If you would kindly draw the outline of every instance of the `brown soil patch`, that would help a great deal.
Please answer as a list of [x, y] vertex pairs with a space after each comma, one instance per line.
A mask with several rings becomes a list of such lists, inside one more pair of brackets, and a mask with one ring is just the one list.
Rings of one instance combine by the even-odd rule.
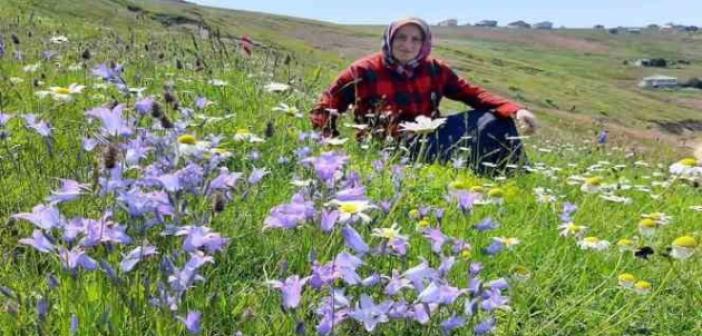
[[346, 59], [355, 59], [370, 53], [380, 50], [380, 35], [376, 38], [364, 37], [341, 33], [338, 31], [320, 29], [310, 30], [311, 29], [301, 28], [281, 33], [296, 39], [304, 41], [315, 48], [326, 51], [336, 52], [342, 57]]
[[608, 51], [608, 47], [604, 44], [575, 37], [563, 35], [557, 32], [547, 31], [522, 30], [499, 28], [496, 29], [473, 27], [445, 28], [437, 26], [434, 30], [437, 37], [493, 40], [503, 42], [518, 44], [542, 46], [553, 48], [563, 49], [563, 48], [577, 51], [595, 53], [604, 53]]
[[675, 103], [684, 106], [702, 111], [702, 99], [696, 98], [679, 98], [675, 100]]

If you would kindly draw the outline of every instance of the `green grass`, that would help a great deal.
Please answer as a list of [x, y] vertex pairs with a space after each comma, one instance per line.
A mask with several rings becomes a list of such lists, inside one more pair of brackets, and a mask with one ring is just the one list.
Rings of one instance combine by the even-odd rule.
[[[55, 127], [51, 146], [15, 116], [4, 129], [11, 135], [0, 144], [0, 253], [0, 284], [15, 293], [11, 297], [0, 295], [0, 331], [4, 334], [69, 334], [71, 316], [79, 317], [79, 334], [186, 334], [183, 324], [175, 318], [195, 309], [203, 313], [203, 334], [292, 335], [299, 320], [311, 335], [318, 320], [314, 310], [324, 294], [306, 286], [300, 308], [292, 312], [281, 311], [281, 295], [264, 281], [311, 273], [310, 255], [325, 264], [345, 248], [339, 228], [330, 234], [320, 232], [317, 218], [294, 230], [262, 230], [263, 222], [273, 207], [288, 202], [297, 189], [289, 182], [294, 178], [315, 178], [313, 171], [294, 162], [278, 163], [280, 155], [293, 158], [298, 147], [309, 146], [314, 156], [331, 148], [298, 140], [299, 132], [311, 130], [307, 120], [271, 111], [281, 101], [307, 112], [318, 93], [348, 60], [285, 34], [293, 29], [327, 29], [341, 35], [373, 39], [378, 27], [345, 27], [281, 17], [194, 7], [168, 1], [139, 3], [148, 12], [204, 17], [209, 24], [234, 37], [246, 31], [256, 39], [280, 49], [276, 52], [257, 49], [252, 59], [239, 56], [232, 41], [192, 38], [188, 30], [167, 30], [151, 19], [139, 20], [119, 1], [67, 2], [11, 2], [0, 4], [3, 22], [0, 27], [8, 52], [0, 61], [2, 101], [0, 111], [18, 116], [32, 112]], [[433, 218], [429, 223], [451, 236], [471, 243], [470, 259], [460, 258], [448, 277], [455, 286], [466, 287], [468, 262], [484, 262], [483, 279], [510, 278], [510, 310], [497, 313], [497, 335], [696, 335], [702, 333], [702, 280], [700, 251], [686, 261], [670, 260], [662, 254], [675, 238], [689, 233], [699, 239], [701, 214], [688, 207], [702, 204], [699, 188], [667, 174], [668, 165], [681, 157], [664, 144], [633, 139], [612, 129], [612, 142], [602, 149], [593, 143], [599, 127], [567, 114], [571, 104], [578, 106], [573, 114], [616, 121], [624, 128], [642, 129], [648, 120], [693, 118], [689, 108], [666, 109], [666, 93], [643, 93], [627, 86], [638, 79], [638, 69], [621, 68], [621, 60], [644, 50], [655, 52], [675, 46], [697, 62], [700, 49], [661, 37], [643, 45], [639, 37], [611, 37], [596, 32], [566, 31], [558, 34], [594, 39], [609, 45], [616, 60], [606, 54], [585, 55], [544, 45], [527, 46], [483, 39], [459, 40], [446, 33], [436, 50], [469, 78], [530, 105], [548, 126], [526, 143], [531, 162], [546, 169], [504, 180], [480, 178], [465, 170], [438, 165], [405, 167], [402, 188], [394, 188], [390, 167], [400, 161], [394, 156], [383, 170], [374, 171], [372, 162], [380, 158], [376, 142], [367, 151], [352, 141], [337, 149], [351, 156], [346, 172], [358, 172], [371, 200], [399, 199], [388, 215], [374, 209], [372, 223], [356, 227], [370, 245], [377, 246], [381, 240], [370, 235], [372, 229], [398, 223], [401, 232], [411, 237], [407, 258], [368, 256], [359, 271], [362, 276], [408, 269], [425, 257], [434, 268], [441, 262], [417, 229], [419, 220], [411, 214], [423, 205], [447, 209], [440, 227]], [[75, 275], [63, 269], [57, 256], [38, 252], [17, 242], [33, 233], [32, 224], [10, 217], [41, 203], [58, 187], [58, 178], [68, 178], [92, 184], [96, 176], [104, 176], [101, 149], [91, 154], [81, 150], [82, 137], [97, 134], [98, 124], [87, 122], [84, 111], [114, 101], [126, 104], [128, 113], [133, 116], [134, 97], [126, 98], [114, 88], [99, 89], [88, 69], [110, 59], [126, 65], [125, 78], [130, 87], [143, 87], [163, 104], [163, 85], [172, 85], [181, 106], [192, 107], [197, 96], [204, 96], [215, 103], [204, 111], [212, 117], [234, 114], [234, 118], [201, 126], [190, 125], [185, 131], [203, 140], [209, 133], [225, 136], [221, 146], [234, 154], [224, 164], [231, 171], [244, 173], [244, 181], [255, 167], [271, 171], [257, 186], [240, 181], [224, 211], [206, 221], [213, 230], [232, 240], [224, 251], [214, 254], [215, 263], [200, 269], [205, 280], [188, 291], [176, 312], [151, 306], [148, 301], [167, 278], [161, 271], [160, 257], [180, 249], [183, 238], [161, 237], [162, 224], [141, 235], [141, 223], [117, 207], [114, 196], [102, 197], [93, 189], [81, 198], [58, 206], [65, 217], [100, 218], [106, 209], [115, 209], [114, 221], [128, 226], [127, 232], [137, 240], [145, 239], [158, 247], [160, 255], [146, 260], [115, 283], [102, 271], [80, 271]], [[565, 201], [577, 204], [574, 223], [589, 227], [589, 233], [614, 243], [620, 239], [639, 237], [638, 245], [654, 247], [656, 254], [647, 261], [613, 247], [601, 252], [580, 250], [574, 238], [559, 238], [560, 212]], [[445, 198], [449, 184], [456, 181], [505, 190], [504, 204], [478, 206], [467, 216]], [[611, 203], [566, 182], [572, 175], [602, 176], [606, 182], [646, 186], [652, 191], [620, 190], [615, 194], [631, 198], [631, 204]], [[399, 320], [377, 326], [377, 335], [441, 335], [440, 321], [463, 311], [462, 297], [457, 305], [441, 308], [426, 326]], [[70, 103], [59, 103], [34, 95], [37, 90], [76, 82], [88, 87]], [[201, 196], [188, 196], [187, 213], [182, 214], [182, 224], [196, 224], [211, 214], [211, 199]], [[673, 217], [672, 223], [660, 227], [653, 237], [641, 237], [636, 229], [642, 213], [662, 212]], [[101, 246], [88, 250], [90, 256], [116, 266], [133, 246]], [[626, 271], [652, 284], [653, 291], [641, 296], [616, 284], [618, 275]], [[262, 137], [269, 122], [274, 123], [275, 134], [259, 145], [232, 141], [237, 129], [245, 128]], [[522, 243], [491, 258], [481, 251], [496, 236], [515, 237]], [[59, 52], [61, 66], [45, 61], [36, 73], [24, 73], [22, 66], [40, 62], [40, 52], [49, 47]], [[290, 81], [297, 91], [277, 95], [262, 89], [269, 81]], [[383, 299], [382, 287], [348, 288], [346, 293], [356, 301], [362, 292]], [[364, 327], [349, 318], [335, 331], [339, 335], [360, 334]], [[489, 216], [501, 223], [495, 231], [479, 233], [472, 226]], [[551, 189], [558, 199], [551, 203], [538, 203], [533, 190], [538, 187]], [[25, 59], [22, 63], [12, 58], [11, 33], [19, 35]], [[93, 55], [81, 70], [67, 70], [87, 47]], [[51, 308], [43, 321], [35, 310], [39, 297], [47, 299]], [[67, 45], [53, 46], [45, 42], [58, 31], [71, 39]], [[516, 266], [527, 268], [532, 276], [523, 281], [512, 280]], [[275, 65], [275, 55], [293, 54], [291, 66]], [[206, 82], [215, 78], [230, 82], [225, 88], [214, 87]], [[208, 65], [202, 72], [192, 69], [198, 56]], [[187, 120], [176, 111], [165, 109], [173, 120]], [[48, 275], [57, 276], [59, 286], [49, 287]], [[185, 254], [172, 257], [177, 266], [183, 266]], [[470, 334], [475, 319], [457, 334]], [[139, 126], [148, 127], [155, 122], [147, 116]], [[457, 103], [447, 103], [445, 110], [464, 108]], [[693, 93], [675, 92], [674, 97], [695, 97]], [[672, 181], [669, 186], [652, 185], [653, 181]], [[650, 163], [649, 167], [633, 165], [638, 159]], [[417, 295], [407, 291], [404, 297], [411, 302]], [[353, 138], [351, 129], [345, 128], [342, 136]], [[261, 154], [258, 160], [248, 158], [254, 150]], [[88, 23], [76, 14], [105, 24]], [[127, 176], [136, 177], [143, 173], [132, 169]], [[176, 69], [176, 59], [186, 65], [183, 70]], [[24, 82], [12, 84], [10, 77], [22, 78]], [[44, 82], [36, 89], [34, 79]], [[320, 198], [315, 208], [324, 208]]]

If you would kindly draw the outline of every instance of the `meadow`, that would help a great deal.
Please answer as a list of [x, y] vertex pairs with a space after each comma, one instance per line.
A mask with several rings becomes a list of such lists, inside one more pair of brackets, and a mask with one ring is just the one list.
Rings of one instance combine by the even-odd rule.
[[[700, 239], [702, 159], [672, 143], [632, 137], [611, 127], [608, 140], [598, 135], [601, 125], [545, 112], [545, 126], [536, 135], [524, 138], [530, 164], [512, 175], [478, 176], [465, 167], [466, 150], [445, 165], [427, 164], [409, 158], [399, 142], [355, 141], [353, 119], [344, 118], [341, 139], [325, 140], [312, 130], [306, 114], [344, 59], [324, 53], [309, 53], [303, 44], [253, 45], [249, 55], [239, 41], [212, 32], [206, 37], [150, 26], [104, 25], [57, 19], [28, 5], [13, 13], [4, 12], [0, 29], [0, 245], [0, 331], [7, 335], [184, 334], [225, 335], [409, 335], [698, 335], [702, 333], [702, 266], [698, 243]], [[525, 96], [542, 104], [547, 99], [605, 106], [624, 121], [645, 120], [664, 104], [652, 103], [660, 93], [639, 96], [622, 88], [599, 100], [592, 92], [600, 85], [596, 77], [576, 82], [567, 80], [576, 70], [556, 69], [563, 55], [551, 55], [550, 81], [517, 74], [514, 83]], [[468, 43], [489, 45], [482, 49], [465, 48], [478, 58], [462, 57], [460, 42], [437, 50], [443, 54], [458, 53], [456, 65], [465, 67], [502, 55], [530, 59], [539, 51], [477, 40]], [[475, 76], [488, 82], [504, 82], [507, 71], [486, 69]], [[695, 110], [682, 108], [661, 117], [679, 120]], [[588, 99], [558, 89], [555, 83], [563, 80]], [[375, 28], [354, 28], [359, 39]], [[636, 108], [638, 114], [626, 114], [625, 108]], [[629, 96], [634, 105], [622, 103]]]

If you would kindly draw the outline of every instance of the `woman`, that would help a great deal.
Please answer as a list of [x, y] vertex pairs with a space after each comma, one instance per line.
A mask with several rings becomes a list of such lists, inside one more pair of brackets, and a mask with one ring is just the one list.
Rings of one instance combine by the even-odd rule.
[[438, 106], [442, 97], [461, 101], [477, 109], [448, 117], [443, 126], [430, 136], [427, 154], [429, 159], [447, 160], [455, 149], [461, 146], [461, 142], [470, 139], [473, 167], [482, 172], [488, 167], [503, 167], [508, 164], [523, 159], [518, 133], [512, 118], [516, 118], [528, 133], [536, 129], [536, 120], [532, 113], [517, 104], [493, 94], [460, 78], [443, 62], [429, 56], [432, 48], [432, 36], [428, 24], [419, 18], [408, 18], [391, 23], [384, 33], [382, 51], [359, 59], [341, 73], [334, 83], [323, 94], [311, 114], [311, 120], [315, 128], [322, 130], [324, 136], [337, 136], [336, 121], [340, 113], [344, 112], [352, 106], [355, 121], [360, 124], [367, 124], [371, 128], [360, 132], [359, 136], [370, 134], [381, 137], [388, 135], [398, 138], [401, 134], [399, 123], [413, 121], [420, 115], [434, 118], [439, 116]]

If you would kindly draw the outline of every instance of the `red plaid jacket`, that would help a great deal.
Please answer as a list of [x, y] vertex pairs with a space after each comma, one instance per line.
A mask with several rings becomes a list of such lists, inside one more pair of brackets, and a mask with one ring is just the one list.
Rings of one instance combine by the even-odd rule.
[[321, 96], [318, 102], [311, 112], [311, 120], [315, 129], [321, 129], [327, 135], [337, 135], [336, 122], [339, 113], [345, 112], [352, 105], [355, 122], [365, 124], [384, 123], [384, 129], [394, 135], [397, 135], [397, 124], [403, 121], [413, 121], [417, 115], [438, 116], [438, 108], [441, 98], [445, 96], [450, 99], [461, 101], [477, 109], [494, 109], [496, 114], [503, 117], [509, 117], [522, 107], [512, 102], [490, 93], [478, 86], [472, 84], [461, 78], [439, 59], [428, 58], [419, 65], [410, 79], [405, 78], [385, 66], [382, 53], [375, 53], [367, 56], [355, 62], [341, 73], [335, 81]]

